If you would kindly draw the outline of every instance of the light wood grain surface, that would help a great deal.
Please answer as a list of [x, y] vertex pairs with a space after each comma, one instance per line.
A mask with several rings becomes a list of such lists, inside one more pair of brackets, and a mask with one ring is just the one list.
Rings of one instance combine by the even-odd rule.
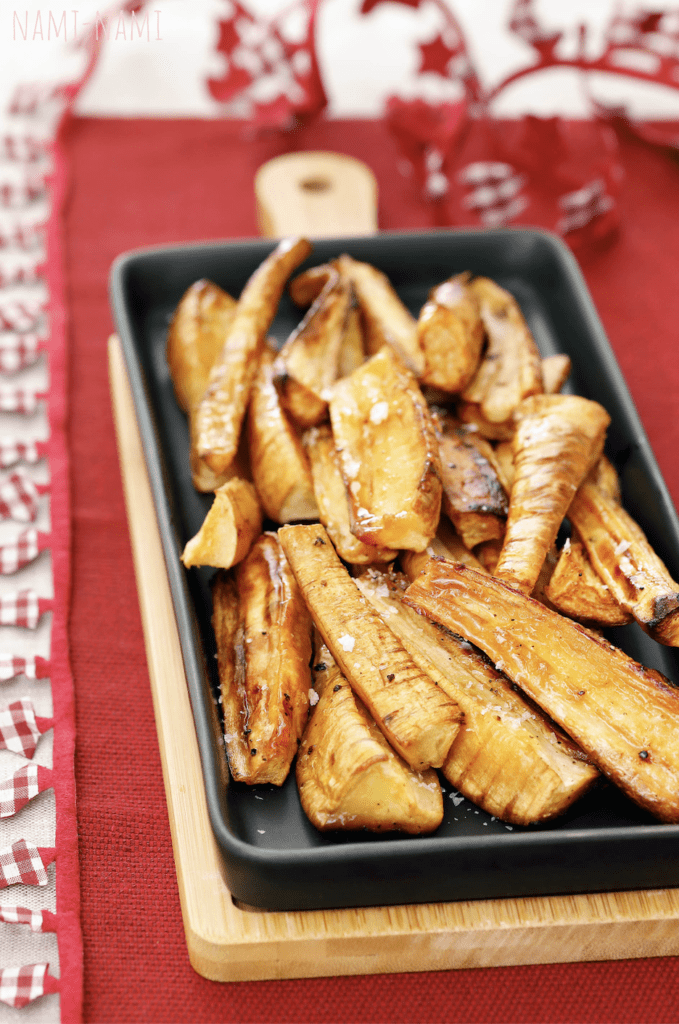
[[227, 981], [417, 971], [673, 955], [679, 954], [679, 890], [666, 890], [291, 913], [269, 913], [236, 906], [224, 882], [221, 858], [210, 828], [195, 733], [159, 533], [128, 381], [118, 339], [110, 338], [109, 361], [112, 398], [127, 507], [187, 945], [193, 968], [209, 979]]

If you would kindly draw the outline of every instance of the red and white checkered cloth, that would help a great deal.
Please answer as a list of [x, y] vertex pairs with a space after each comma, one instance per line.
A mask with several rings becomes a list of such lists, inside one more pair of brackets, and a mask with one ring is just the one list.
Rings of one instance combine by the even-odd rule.
[[53, 786], [53, 770], [45, 767], [32, 763], [24, 766], [7, 779], [0, 783], [0, 819], [11, 817], [18, 812], [29, 802], [42, 792]]
[[44, 261], [41, 254], [28, 253], [23, 255], [22, 261], [14, 261], [12, 266], [5, 269], [0, 266], [0, 287], [10, 287], [27, 284], [34, 284], [43, 279], [45, 270]]
[[[32, 464], [47, 456], [47, 442], [42, 440], [30, 441], [23, 441], [10, 437], [0, 438], [0, 468], [7, 469], [18, 461], [22, 461]], [[2, 352], [0, 348], [0, 365], [2, 362]]]
[[32, 629], [36, 628], [41, 617], [45, 612], [51, 610], [53, 605], [51, 599], [41, 598], [33, 588], [0, 595], [0, 626], [15, 626]]
[[21, 657], [6, 653], [0, 653], [0, 682], [6, 682], [20, 675], [24, 675], [28, 679], [37, 679], [48, 678], [50, 674], [50, 662], [40, 655]]
[[46, 868], [55, 857], [55, 848], [39, 848], [24, 839], [15, 841], [11, 846], [0, 848], [0, 889], [15, 884], [20, 884], [43, 886], [48, 885], [48, 878]]
[[35, 559], [39, 553], [49, 547], [51, 539], [51, 535], [31, 528], [22, 531], [12, 540], [0, 545], [0, 573], [4, 575], [11, 575]]
[[0, 711], [0, 749], [4, 748], [24, 756], [29, 759], [33, 757], [41, 734], [51, 728], [53, 720], [35, 715], [34, 706], [29, 698], [21, 698]]
[[7, 374], [15, 373], [30, 366], [36, 362], [41, 352], [47, 348], [48, 339], [46, 334], [33, 332], [25, 333], [13, 332], [0, 336], [0, 372]]
[[13, 135], [0, 136], [0, 159], [25, 163], [32, 163], [43, 158], [48, 153], [50, 145], [49, 140], [28, 135]]
[[4, 299], [0, 296], [0, 329], [8, 331], [28, 332], [38, 330], [41, 322], [46, 312], [46, 303], [42, 300], [34, 298], [26, 298], [21, 301]]
[[10, 1006], [20, 1008], [25, 1006], [39, 997], [49, 993], [59, 991], [59, 980], [49, 973], [49, 964], [42, 963], [17, 967], [6, 967], [0, 971], [0, 1000]]
[[31, 251], [44, 242], [46, 224], [37, 216], [34, 220], [24, 222], [20, 221], [10, 224], [0, 224], [0, 248], [10, 248], [22, 251]]
[[11, 413], [17, 413], [29, 415], [36, 412], [39, 402], [47, 398], [46, 392], [41, 392], [34, 389], [0, 386], [0, 412]]
[[45, 198], [46, 192], [46, 180], [43, 174], [37, 173], [28, 177], [23, 181], [18, 183], [14, 182], [0, 182], [0, 207], [11, 208], [22, 208], [37, 200]]
[[56, 914], [46, 910], [35, 910], [25, 907], [0, 905], [0, 921], [7, 923], [29, 925], [33, 932], [56, 932]]
[[48, 488], [44, 485], [37, 485], [23, 469], [18, 468], [10, 475], [0, 479], [0, 519], [10, 518], [18, 522], [33, 522], [37, 515], [39, 498]]

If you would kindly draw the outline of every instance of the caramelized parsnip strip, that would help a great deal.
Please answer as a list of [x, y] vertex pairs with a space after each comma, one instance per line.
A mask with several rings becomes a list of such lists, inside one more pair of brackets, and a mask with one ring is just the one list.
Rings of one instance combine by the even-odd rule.
[[338, 377], [341, 378], [349, 375], [365, 361], [365, 355], [362, 330], [359, 310], [355, 298], [352, 286], [352, 304], [347, 317], [340, 352], [338, 371]]
[[268, 349], [262, 353], [260, 368], [253, 386], [248, 419], [248, 433], [250, 458], [253, 480], [263, 508], [268, 517], [279, 523], [297, 520], [318, 519], [318, 512], [309, 463], [300, 438], [281, 405], [278, 393], [273, 382], [273, 368], [274, 354]]
[[679, 822], [679, 752], [676, 741], [676, 725], [679, 712], [679, 691], [658, 672], [641, 666], [606, 641], [493, 578], [462, 566], [433, 560], [407, 591], [405, 601], [482, 649], [496, 665], [566, 731], [608, 778], [623, 789], [634, 801], [665, 822]]
[[515, 425], [512, 417], [501, 423], [490, 422], [483, 414], [479, 405], [475, 403], [462, 401], [457, 403], [456, 413], [460, 421], [477, 430], [482, 437], [490, 441], [506, 441], [512, 439], [515, 429]]
[[376, 353], [385, 345], [390, 346], [410, 370], [419, 378], [425, 370], [424, 356], [417, 337], [417, 323], [400, 299], [386, 276], [371, 265], [357, 261], [346, 255], [342, 255], [337, 262], [340, 273], [346, 276], [353, 284], [362, 314], [366, 352], [371, 355]]
[[436, 534], [424, 552], [417, 553], [408, 551], [400, 552], [400, 562], [405, 572], [411, 581], [422, 571], [430, 557], [442, 557], [454, 562], [461, 562], [481, 571], [486, 571], [473, 552], [468, 549], [452, 525], [446, 518], [442, 517]]
[[392, 561], [398, 555], [396, 550], [362, 543], [351, 531], [348, 498], [331, 429], [327, 424], [310, 429], [304, 436], [303, 441], [310, 462], [315, 496], [319, 511], [319, 518], [325, 527], [340, 557], [349, 564], [367, 564]]
[[349, 496], [352, 532], [365, 543], [392, 548], [423, 550], [435, 534], [440, 514], [441, 497], [440, 460], [429, 411], [414, 378], [391, 349], [386, 346], [348, 377], [335, 383], [329, 407], [334, 438], [340, 457], [341, 470]]
[[594, 569], [580, 540], [569, 538], [561, 551], [556, 567], [546, 588], [546, 596], [557, 611], [572, 618], [601, 626], [617, 626], [627, 624], [633, 620], [633, 616], [619, 604]]
[[602, 455], [590, 474], [588, 479], [593, 483], [614, 503], [620, 503], [621, 499], [621, 492], [620, 483], [617, 472], [614, 467], [605, 455]]
[[523, 398], [543, 392], [540, 354], [518, 306], [512, 295], [487, 278], [476, 278], [470, 285], [478, 301], [482, 320], [487, 334], [488, 344], [476, 374], [462, 395], [466, 401], [478, 404], [483, 417], [490, 422], [499, 424], [507, 421]]
[[557, 354], [543, 358], [541, 364], [544, 392], [546, 394], [555, 394], [559, 393], [566, 382], [571, 373], [572, 365], [570, 357], [564, 354]]
[[401, 640], [416, 664], [441, 686], [462, 708], [466, 717], [442, 768], [443, 775], [465, 796], [488, 812], [508, 822], [521, 825], [548, 820], [562, 813], [600, 777], [598, 771], [586, 761], [581, 750], [534, 706], [527, 703], [515, 690], [507, 678], [468, 644], [425, 619], [402, 602], [404, 584], [397, 578], [369, 570], [358, 582], [359, 589]]
[[168, 331], [166, 355], [177, 400], [181, 408], [188, 413], [199, 403], [205, 391], [212, 367], [219, 356], [234, 318], [237, 305], [236, 300], [212, 282], [205, 280], [198, 280], [186, 291], [176, 309]]
[[317, 298], [327, 283], [337, 271], [335, 263], [329, 263], [310, 268], [294, 277], [290, 282], [288, 290], [293, 302], [300, 307], [310, 306]]
[[326, 393], [338, 376], [340, 353], [352, 300], [351, 285], [339, 279], [339, 274], [335, 270], [300, 324], [287, 340], [274, 364], [274, 381], [279, 391], [283, 405], [301, 428], [307, 428], [322, 422], [327, 416], [328, 407]]
[[515, 413], [518, 424], [513, 444], [515, 472], [503, 549], [494, 574], [527, 594], [533, 590], [546, 554], [556, 538], [558, 530], [577, 488], [600, 456], [610, 418], [599, 404], [577, 396], [540, 395], [524, 400]]
[[494, 456], [488, 442], [462, 427], [450, 416], [438, 410], [432, 417], [439, 448], [441, 463], [443, 494], [443, 509], [451, 520], [464, 543], [469, 549], [484, 541], [503, 537], [508, 507], [507, 499], [494, 467]]
[[249, 279], [240, 297], [234, 319], [221, 352], [211, 371], [207, 389], [196, 411], [194, 435], [197, 455], [216, 474], [227, 470], [237, 451], [242, 424], [248, 404], [252, 385], [267, 332], [275, 314], [282, 291], [290, 274], [311, 252], [311, 245], [304, 239], [284, 239]]
[[185, 567], [206, 566], [228, 569], [244, 558], [262, 531], [262, 512], [254, 486], [250, 482], [234, 477], [215, 491], [214, 501], [198, 533], [186, 543], [182, 557]]
[[264, 534], [255, 544], [246, 559], [237, 566], [235, 588], [229, 577], [219, 573], [213, 591], [213, 621], [218, 649], [218, 660], [225, 724], [226, 747], [232, 776], [239, 781], [283, 785], [306, 724], [309, 704], [311, 644], [311, 623], [307, 609], [275, 534]]
[[339, 667], [372, 715], [376, 723], [395, 750], [416, 772], [428, 767], [440, 767], [459, 728], [459, 709], [432, 680], [418, 669], [401, 644], [361, 594], [339, 559], [324, 528], [318, 525], [284, 527], [279, 532], [279, 537], [316, 625]]
[[484, 332], [479, 313], [478, 302], [473, 292], [468, 286], [469, 274], [465, 273], [453, 277], [433, 289], [419, 316], [417, 328], [419, 342], [424, 354], [425, 366], [421, 381], [451, 393], [461, 392], [469, 383], [477, 368], [484, 338]]
[[320, 698], [313, 710], [297, 758], [296, 775], [302, 807], [312, 824], [320, 830], [365, 828], [376, 832], [398, 830], [413, 834], [429, 833], [440, 825], [443, 815], [443, 800], [437, 776], [433, 769], [416, 773], [394, 752], [337, 666], [325, 644], [315, 654], [314, 683]]
[[501, 484], [506, 493], [510, 495], [515, 476], [514, 457], [513, 443], [511, 441], [502, 441], [495, 446], [494, 453], [494, 465]]
[[679, 584], [673, 579], [665, 565], [652, 548], [640, 527], [617, 502], [608, 497], [588, 479], [579, 489], [568, 511], [569, 519], [580, 535], [594, 569], [614, 597], [655, 640], [668, 646], [679, 646]]

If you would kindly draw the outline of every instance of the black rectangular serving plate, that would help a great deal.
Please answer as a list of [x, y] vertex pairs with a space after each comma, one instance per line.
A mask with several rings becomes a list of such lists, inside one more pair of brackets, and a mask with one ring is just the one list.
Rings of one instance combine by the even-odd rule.
[[[189, 472], [187, 421], [176, 404], [165, 358], [166, 331], [173, 311], [189, 284], [207, 277], [235, 296], [275, 243], [260, 240], [185, 245], [132, 252], [119, 257], [112, 270], [111, 299], [129, 375], [162, 538], [200, 750], [211, 823], [224, 859], [226, 880], [234, 899], [270, 910], [313, 909], [679, 886], [679, 825], [660, 825], [605, 781], [553, 824], [512, 829], [460, 798], [443, 778], [445, 821], [433, 836], [421, 837], [359, 833], [318, 833], [305, 817], [299, 803], [293, 771], [283, 787], [238, 785], [229, 778], [214, 697], [218, 683], [211, 618], [210, 570], [185, 570], [178, 558], [187, 540], [198, 531], [212, 499], [194, 492]], [[625, 507], [636, 518], [675, 578], [679, 578], [679, 522], [648, 442], [575, 260], [558, 238], [532, 229], [482, 232], [437, 232], [326, 240], [315, 243], [309, 266], [347, 252], [384, 270], [415, 316], [433, 286], [462, 269], [491, 277], [515, 294], [543, 355], [566, 352], [574, 366], [569, 388], [604, 405], [612, 417], [606, 451], [620, 473]], [[631, 656], [679, 683], [679, 651], [657, 645], [635, 625], [609, 631], [610, 638]], [[282, 343], [301, 317], [286, 295], [270, 332]]]

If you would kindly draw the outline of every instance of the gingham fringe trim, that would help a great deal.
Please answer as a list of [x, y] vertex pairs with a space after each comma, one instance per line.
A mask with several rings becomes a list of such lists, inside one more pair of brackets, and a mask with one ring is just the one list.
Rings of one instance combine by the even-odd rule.
[[34, 589], [26, 589], [0, 595], [0, 626], [15, 626], [24, 628], [35, 629], [44, 613], [51, 610], [53, 605], [51, 599], [40, 597]]
[[13, 775], [0, 783], [0, 819], [11, 817], [17, 813], [33, 799], [45, 790], [52, 788], [53, 784], [52, 778], [53, 770], [40, 765], [30, 763], [17, 770]]
[[[0, 438], [0, 468], [7, 469], [19, 461], [34, 464], [47, 455], [48, 447], [47, 442], [42, 440], [30, 441], [23, 441], [10, 437]], [[2, 351], [0, 347], [0, 366], [2, 362]]]
[[48, 485], [37, 485], [23, 468], [17, 468], [14, 472], [4, 478], [0, 477], [0, 519], [12, 519], [17, 522], [27, 523], [35, 520], [37, 515], [40, 496], [48, 490]]
[[33, 757], [41, 735], [53, 726], [53, 719], [36, 716], [34, 707], [30, 699], [22, 698], [13, 702], [0, 712], [0, 749], [6, 749], [30, 759]]
[[38, 848], [32, 843], [24, 839], [19, 839], [10, 846], [0, 848], [0, 889], [8, 887], [14, 884], [22, 884], [38, 886], [44, 886], [48, 884], [47, 866], [54, 860], [56, 853], [55, 848]]
[[50, 148], [49, 140], [28, 135], [10, 135], [0, 136], [0, 160], [14, 161], [26, 164], [35, 162], [46, 156]]
[[0, 330], [25, 332], [38, 330], [47, 309], [46, 304], [41, 300], [27, 297], [21, 300], [7, 300], [0, 297]]
[[49, 963], [40, 963], [15, 967], [6, 967], [0, 971], [0, 1000], [10, 1006], [19, 1009], [43, 995], [60, 991], [59, 980], [49, 973]]
[[39, 531], [34, 528], [30, 528], [20, 532], [15, 538], [0, 546], [0, 574], [7, 575], [15, 573], [35, 559], [41, 552], [49, 547], [51, 539], [50, 535]]
[[0, 682], [8, 682], [21, 674], [30, 680], [49, 678], [51, 668], [49, 660], [38, 655], [22, 657], [6, 653], [0, 653]]
[[56, 916], [53, 912], [40, 909], [36, 910], [19, 906], [0, 905], [0, 921], [10, 924], [21, 924], [28, 925], [33, 932], [56, 932]]

